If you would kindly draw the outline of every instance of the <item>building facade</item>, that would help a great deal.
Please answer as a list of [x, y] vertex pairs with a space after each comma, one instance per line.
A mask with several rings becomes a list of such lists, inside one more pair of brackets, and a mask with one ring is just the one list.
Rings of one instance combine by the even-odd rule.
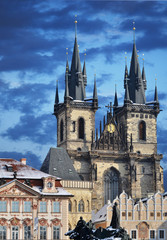
[[125, 228], [132, 239], [136, 239], [140, 240], [145, 239], [156, 240], [165, 240], [167, 237], [167, 196], [159, 192], [149, 198], [144, 199], [136, 202], [124, 192], [119, 195], [119, 197], [114, 200], [112, 205], [109, 201], [94, 217], [94, 223], [97, 229], [99, 227], [105, 227], [110, 226], [111, 221], [112, 217], [112, 208], [114, 203], [117, 202], [120, 213], [120, 223], [121, 227]]
[[69, 198], [73, 196], [66, 191], [65, 191], [60, 183], [60, 179], [42, 172], [26, 165], [26, 159], [21, 159], [21, 162], [11, 159], [0, 159], [0, 234], [0, 238], [4, 240], [7, 239], [56, 239], [68, 239], [64, 234], [68, 231], [68, 206]]

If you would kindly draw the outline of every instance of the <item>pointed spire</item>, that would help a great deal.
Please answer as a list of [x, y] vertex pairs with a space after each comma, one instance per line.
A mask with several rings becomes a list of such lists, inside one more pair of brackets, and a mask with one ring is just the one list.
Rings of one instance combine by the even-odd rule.
[[154, 101], [157, 103], [159, 103], [158, 98], [157, 85], [157, 77], [155, 80], [155, 88]]
[[[144, 88], [144, 90], [147, 90], [147, 84], [145, 72], [144, 63], [144, 57], [143, 60], [143, 66], [142, 73], [142, 77]], [[143, 53], [143, 55], [144, 55], [144, 54]]]
[[[125, 67], [124, 80], [124, 88], [126, 88], [126, 82], [128, 78], [128, 73], [127, 62], [127, 58], [125, 55]], [[127, 52], [124, 53], [127, 54]]]
[[130, 102], [129, 91], [127, 82], [126, 84], [125, 94], [124, 101], [125, 103]]
[[115, 96], [114, 103], [114, 107], [118, 107], [118, 103], [117, 94], [117, 87], [115, 83]]
[[70, 97], [69, 96], [69, 90], [68, 83], [69, 71], [68, 56], [68, 48], [66, 48], [66, 57], [67, 55], [66, 65], [65, 80], [65, 91], [64, 98]]
[[69, 95], [75, 100], [84, 100], [86, 96], [85, 89], [85, 84], [82, 72], [80, 59], [78, 46], [77, 39], [77, 21], [75, 18], [75, 39], [73, 53], [71, 65], [71, 69], [69, 79], [68, 78], [69, 86]]
[[58, 79], [56, 82], [56, 90], [55, 103], [57, 106], [59, 104], [59, 100], [58, 87]]
[[96, 99], [97, 100], [98, 99], [97, 94], [96, 80], [96, 74], [94, 74], [94, 86], [93, 97], [94, 101]]
[[130, 101], [131, 99], [134, 103], [145, 104], [146, 100], [145, 97], [144, 84], [142, 78], [140, 67], [138, 59], [138, 56], [136, 48], [135, 37], [135, 27], [133, 27], [134, 36], [133, 45], [133, 49], [131, 61], [129, 77], [128, 85], [129, 89], [128, 88], [129, 92]]

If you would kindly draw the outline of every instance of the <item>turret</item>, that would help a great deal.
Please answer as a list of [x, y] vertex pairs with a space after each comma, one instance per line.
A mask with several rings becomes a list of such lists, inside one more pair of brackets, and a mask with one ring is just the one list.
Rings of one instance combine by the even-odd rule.
[[93, 96], [93, 101], [94, 107], [98, 107], [98, 98], [97, 93], [96, 80], [96, 73], [94, 76], [94, 83]]
[[117, 89], [115, 84], [115, 92], [114, 105], [112, 106], [117, 107], [118, 107], [118, 102], [117, 93]]
[[58, 79], [56, 82], [56, 90], [55, 101], [55, 105], [58, 105], [59, 104], [59, 100], [58, 87]]

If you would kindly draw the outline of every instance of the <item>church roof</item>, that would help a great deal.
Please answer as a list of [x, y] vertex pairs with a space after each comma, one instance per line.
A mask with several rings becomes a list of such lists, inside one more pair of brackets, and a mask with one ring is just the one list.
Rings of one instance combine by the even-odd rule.
[[72, 180], [81, 181], [81, 180], [78, 174], [73, 166], [72, 160], [70, 158], [67, 152], [64, 148], [50, 148], [50, 149], [42, 165], [41, 170], [42, 171], [49, 174], [62, 178], [64, 180]]

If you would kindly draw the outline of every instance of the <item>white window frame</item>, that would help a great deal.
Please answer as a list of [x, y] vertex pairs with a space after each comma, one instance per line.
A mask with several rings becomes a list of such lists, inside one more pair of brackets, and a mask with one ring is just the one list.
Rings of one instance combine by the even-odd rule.
[[[158, 239], [161, 240], [165, 240], [165, 229], [158, 229]], [[164, 238], [160, 238], [160, 231], [163, 231], [164, 233]]]
[[[12, 224], [11, 229], [11, 239], [19, 240], [19, 226], [13, 226]], [[14, 237], [13, 239], [13, 235], [14, 233]], [[17, 239], [16, 237], [17, 235]], [[13, 230], [13, 228], [14, 228], [14, 229]], [[16, 230], [16, 228], [17, 228], [17, 229]]]
[[[24, 201], [24, 212], [31, 212], [31, 201]], [[26, 206], [27, 205], [29, 206]], [[28, 209], [27, 210], [27, 208], [28, 208]]]
[[[138, 233], [136, 229], [132, 229], [131, 232], [131, 236], [132, 240], [137, 239], [138, 239]], [[132, 232], [135, 231], [136, 233], [136, 238], [132, 238]]]
[[[1, 233], [2, 239], [6, 240], [7, 238], [7, 227], [5, 226], [0, 226], [0, 231], [2, 234]], [[5, 236], [4, 237], [4, 235], [5, 235]]]
[[0, 212], [7, 212], [7, 201], [0, 201]]
[[[31, 226], [25, 225], [24, 226], [24, 240], [31, 240], [32, 239], [31, 232]], [[26, 228], [27, 228], [27, 229], [26, 230]]]
[[[40, 226], [39, 229], [39, 236], [40, 234], [39, 238], [42, 240], [47, 239], [47, 226]], [[43, 236], [44, 232], [46, 233], [46, 238], [41, 238], [41, 235]], [[41, 234], [41, 233], [42, 233], [43, 234]]]
[[[156, 238], [156, 229], [150, 229], [149, 232], [149, 239], [151, 240], [155, 240]], [[155, 235], [154, 238], [151, 238], [150, 233], [152, 231], [154, 231]]]
[[11, 212], [13, 213], [14, 212], [19, 212], [19, 206], [20, 208], [19, 203], [19, 201], [12, 201], [11, 205], [12, 204]]
[[47, 213], [47, 202], [45, 201], [40, 201], [39, 212], [42, 213]]
[[60, 211], [60, 202], [58, 201], [53, 201], [53, 208], [52, 209], [53, 213], [59, 213]]
[[[53, 240], [60, 240], [61, 239], [60, 236], [60, 225], [56, 226], [53, 226]], [[57, 237], [57, 232], [59, 237], [60, 238], [55, 238], [54, 237], [54, 232], [56, 232], [56, 237]]]

